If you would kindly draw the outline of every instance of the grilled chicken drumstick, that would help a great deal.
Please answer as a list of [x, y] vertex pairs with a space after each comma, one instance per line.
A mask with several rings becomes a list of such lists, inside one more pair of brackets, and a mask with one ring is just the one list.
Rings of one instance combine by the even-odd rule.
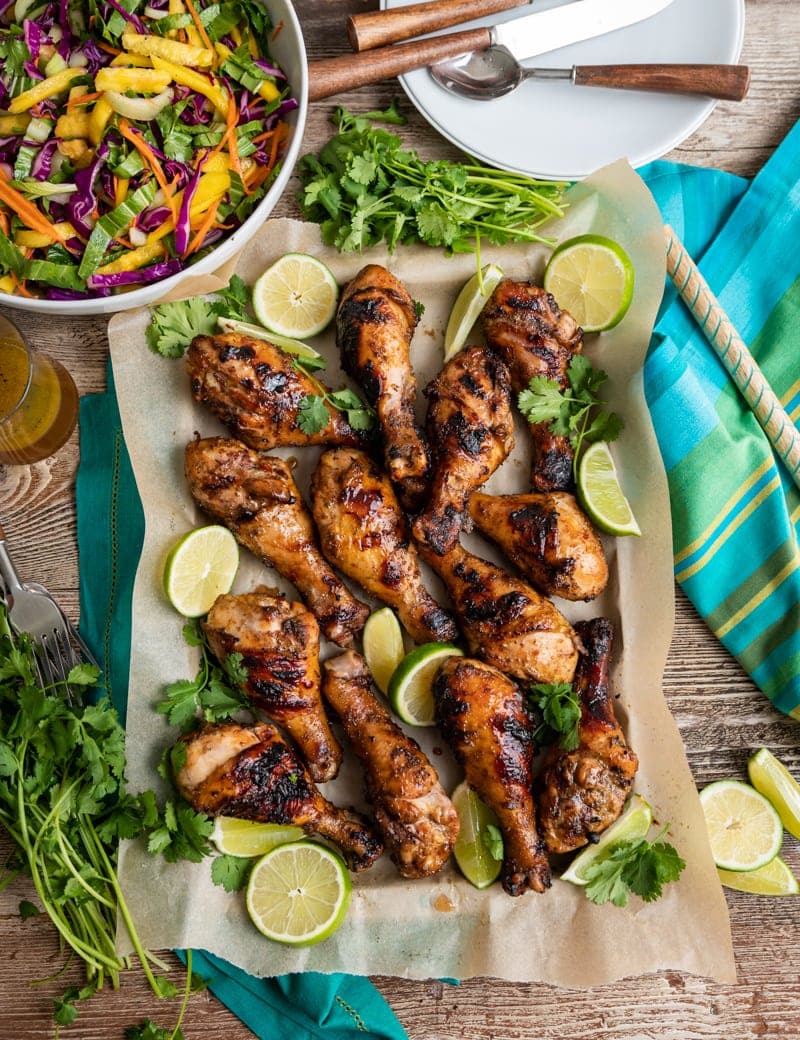
[[330, 729], [321, 700], [319, 659], [319, 630], [314, 617], [299, 603], [259, 591], [240, 595], [224, 595], [218, 597], [202, 625], [213, 653], [221, 662], [232, 653], [242, 654], [242, 666], [247, 670], [246, 691], [253, 703], [287, 731], [301, 752], [315, 781], [324, 783], [337, 775], [341, 760], [341, 750]]
[[292, 357], [271, 343], [238, 334], [195, 337], [187, 354], [192, 393], [197, 401], [207, 405], [213, 413], [237, 438], [258, 451], [266, 451], [279, 446], [296, 446], [330, 444], [364, 446], [369, 442], [366, 434], [351, 428], [342, 412], [323, 401], [329, 420], [317, 433], [307, 434], [300, 427], [299, 410], [306, 397], [320, 397], [318, 384], [294, 366]]
[[211, 816], [224, 815], [260, 822], [297, 825], [308, 833], [315, 833], [335, 843], [342, 851], [351, 870], [360, 871], [369, 867], [382, 854], [382, 844], [363, 817], [340, 809], [326, 800], [317, 789], [304, 766], [272, 724], [241, 725], [232, 721], [218, 724], [208, 724], [182, 739], [186, 749], [185, 761], [176, 776], [179, 791], [195, 810]]
[[569, 852], [593, 840], [620, 816], [638, 767], [638, 758], [628, 746], [614, 714], [608, 671], [613, 635], [612, 623], [603, 617], [577, 623], [576, 628], [585, 648], [577, 667], [574, 686], [580, 700], [579, 745], [574, 751], [564, 751], [556, 745], [548, 753], [537, 782], [539, 822], [548, 851], [555, 853]]
[[194, 499], [205, 512], [229, 528], [240, 543], [294, 584], [304, 601], [317, 618], [325, 635], [334, 642], [346, 647], [361, 630], [369, 614], [369, 608], [355, 599], [322, 556], [313, 523], [293, 478], [290, 465], [283, 460], [254, 452], [236, 440], [216, 437], [193, 441], [186, 448], [185, 467], [188, 483]]
[[608, 567], [602, 544], [590, 522], [571, 494], [560, 492], [495, 496], [476, 492], [469, 500], [469, 512], [476, 526], [485, 536], [499, 545], [508, 557], [541, 592], [574, 601], [593, 599], [603, 591], [608, 581]]
[[[500, 282], [483, 311], [482, 322], [487, 344], [502, 357], [509, 369], [512, 387], [516, 393], [526, 389], [531, 378], [535, 376], [556, 380], [562, 389], [568, 386], [567, 369], [572, 357], [583, 349], [583, 332], [575, 321], [566, 311], [561, 311], [552, 295], [531, 283], [508, 280]], [[572, 484], [573, 450], [567, 439], [551, 432], [548, 423], [530, 424], [533, 441], [533, 486], [536, 491], [567, 490]]]
[[391, 483], [375, 463], [364, 452], [348, 448], [334, 448], [323, 453], [311, 480], [311, 507], [320, 535], [323, 552], [330, 561], [369, 593], [395, 609], [403, 625], [416, 642], [446, 641], [458, 638], [458, 630], [451, 615], [432, 598], [422, 582], [416, 548], [411, 541], [406, 520], [397, 502]]
[[444, 660], [433, 685], [436, 720], [444, 739], [465, 771], [467, 782], [496, 814], [504, 840], [502, 886], [509, 895], [518, 896], [530, 889], [542, 893], [550, 884], [550, 874], [543, 843], [537, 832], [533, 797], [531, 792], [534, 745], [532, 725], [523, 696], [517, 686], [498, 670], [480, 661], [454, 656]]
[[424, 391], [429, 401], [426, 430], [433, 450], [434, 468], [431, 496], [424, 511], [414, 523], [414, 536], [440, 555], [452, 548], [458, 538], [466, 505], [472, 491], [486, 480], [508, 456], [514, 444], [509, 375], [505, 364], [492, 352], [483, 347], [477, 346], [461, 352], [451, 359]]
[[338, 716], [351, 743], [364, 768], [367, 796], [374, 808], [376, 824], [402, 877], [411, 878], [428, 877], [438, 872], [450, 856], [459, 831], [458, 815], [441, 786], [436, 772], [416, 742], [404, 733], [371, 691], [370, 678], [363, 659], [352, 650], [323, 663], [323, 696]]
[[420, 553], [442, 579], [450, 595], [460, 626], [472, 653], [511, 676], [526, 681], [545, 683], [571, 682], [578, 657], [578, 642], [574, 630], [553, 604], [525, 583], [513, 577], [500, 568], [466, 551], [460, 542], [448, 553], [441, 557], [421, 545]]
[[416, 381], [410, 364], [409, 347], [418, 320], [413, 300], [401, 282], [382, 266], [368, 264], [345, 287], [338, 307], [336, 330], [344, 370], [361, 384], [368, 402], [375, 408], [383, 432], [386, 471], [397, 488], [400, 500], [405, 508], [418, 509], [427, 491], [430, 463], [428, 449], [414, 416]]

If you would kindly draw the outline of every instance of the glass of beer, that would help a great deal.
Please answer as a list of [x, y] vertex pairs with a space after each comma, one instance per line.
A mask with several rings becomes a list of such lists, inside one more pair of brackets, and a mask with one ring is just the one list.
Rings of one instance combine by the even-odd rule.
[[25, 464], [39, 461], [51, 455], [67, 441], [76, 424], [78, 412], [78, 394], [71, 376], [59, 363], [29, 348], [20, 332], [11, 321], [0, 315], [0, 464]]

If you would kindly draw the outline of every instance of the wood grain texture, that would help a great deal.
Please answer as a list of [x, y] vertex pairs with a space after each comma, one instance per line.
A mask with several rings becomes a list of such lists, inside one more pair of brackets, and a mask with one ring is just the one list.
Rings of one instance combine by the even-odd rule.
[[695, 94], [724, 100], [741, 101], [746, 97], [750, 82], [750, 71], [745, 65], [678, 64], [646, 65], [625, 64], [600, 66], [577, 66], [574, 71], [574, 81], [576, 85], [632, 90], [639, 90], [675, 94]]
[[387, 45], [463, 23], [479, 17], [483, 17], [526, 4], [528, 0], [455, 0], [431, 0], [431, 2], [415, 4], [393, 10], [375, 11], [354, 14], [347, 19], [347, 35], [352, 50], [358, 52]]
[[[772, 900], [728, 892], [738, 972], [738, 985], [724, 986], [670, 972], [584, 991], [474, 979], [460, 986], [384, 978], [375, 979], [413, 1040], [764, 1040], [800, 1040], [800, 898]], [[725, 776], [742, 776], [751, 750], [766, 744], [784, 759], [796, 775], [800, 773], [800, 732], [797, 725], [775, 711], [701, 621], [689, 602], [678, 592], [674, 637], [663, 686], [684, 741], [697, 786]], [[754, 175], [800, 115], [800, 10], [795, 0], [748, 0], [744, 63], [751, 65], [753, 83], [744, 103], [720, 103], [706, 123], [667, 158], [678, 161], [719, 167], [744, 176]], [[78, 613], [73, 483], [79, 447], [77, 435], [49, 462], [0, 473], [0, 513], [22, 575], [48, 583], [74, 618]], [[36, 917], [21, 923], [17, 909], [20, 899], [32, 897], [29, 884], [19, 879], [0, 894], [0, 1040], [48, 1040], [52, 1035], [52, 999], [82, 977], [73, 964], [59, 980], [31, 988], [28, 983], [56, 972], [64, 962], [49, 922]], [[53, 320], [14, 313], [31, 340], [69, 366], [82, 394], [104, 388], [107, 351], [104, 319]], [[62, 1032], [62, 1040], [122, 1040], [125, 1027], [148, 1015], [167, 1026], [178, 1010], [153, 998], [137, 972], [130, 972], [119, 992], [102, 994], [83, 1009], [78, 1023]], [[347, 50], [346, 16], [376, 8], [373, 0], [297, 0], [311, 59], [341, 55]], [[355, 91], [311, 107], [306, 134], [306, 151], [319, 147], [331, 133], [330, 115], [337, 103], [359, 111], [384, 107], [401, 92], [395, 81]], [[192, 998], [184, 1028], [187, 1040], [248, 1040], [253, 1034], [213, 998], [203, 993]], [[410, 121], [402, 136], [425, 156], [452, 158], [459, 154], [431, 130], [401, 96], [400, 107]], [[298, 184], [294, 178], [276, 210], [276, 215], [298, 215], [294, 199]], [[799, 844], [787, 841], [784, 852], [793, 869], [800, 871]], [[9, 848], [0, 841], [0, 863]]]

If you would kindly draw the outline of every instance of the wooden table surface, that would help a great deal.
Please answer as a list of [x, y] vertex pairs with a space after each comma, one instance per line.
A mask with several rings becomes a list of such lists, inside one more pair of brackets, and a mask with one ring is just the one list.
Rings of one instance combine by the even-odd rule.
[[[729, 987], [670, 971], [580, 992], [476, 978], [457, 988], [440, 983], [381, 978], [375, 980], [413, 1040], [443, 1040], [450, 1037], [609, 1040], [655, 1038], [662, 1040], [800, 1038], [800, 898], [775, 900], [728, 892], [739, 983]], [[743, 777], [748, 753], [765, 744], [800, 775], [800, 727], [776, 712], [708, 630], [679, 591], [674, 638], [664, 680], [665, 693], [682, 735], [698, 787], [723, 776]], [[796, 0], [747, 0], [747, 24], [743, 58], [753, 69], [751, 96], [743, 104], [721, 103], [700, 129], [667, 159], [717, 167], [745, 176], [754, 176], [800, 115], [800, 13]], [[78, 614], [78, 582], [73, 485], [78, 458], [78, 433], [54, 458], [30, 467], [0, 468], [0, 515], [22, 576], [46, 583], [74, 619]], [[0, 1040], [42, 1040], [53, 1035], [52, 1000], [69, 984], [80, 984], [81, 971], [72, 964], [57, 981], [31, 987], [30, 982], [56, 973], [64, 963], [51, 927], [44, 916], [20, 921], [18, 901], [32, 896], [32, 887], [19, 879], [0, 894]], [[104, 389], [107, 348], [104, 318], [42, 319], [17, 312], [14, 316], [32, 342], [69, 366], [83, 395]], [[79, 1020], [62, 1035], [89, 1040], [123, 1038], [125, 1028], [149, 1015], [164, 1026], [172, 1022], [177, 1009], [152, 998], [139, 972], [130, 972], [118, 992], [101, 994], [82, 1007]], [[296, 4], [311, 60], [345, 51], [344, 15], [376, 6], [372, 0], [300, 0]], [[245, 1040], [253, 1034], [212, 997], [203, 993], [192, 998], [184, 1026], [187, 1040]], [[395, 81], [311, 106], [304, 150], [316, 149], [330, 134], [329, 116], [336, 102], [360, 111], [384, 106], [401, 91]], [[427, 157], [455, 157], [453, 149], [425, 124], [403, 97], [401, 105], [410, 122], [402, 132]], [[297, 216], [294, 181], [277, 207], [276, 214]], [[789, 840], [785, 858], [800, 873], [800, 848]], [[0, 863], [9, 848], [0, 837]]]

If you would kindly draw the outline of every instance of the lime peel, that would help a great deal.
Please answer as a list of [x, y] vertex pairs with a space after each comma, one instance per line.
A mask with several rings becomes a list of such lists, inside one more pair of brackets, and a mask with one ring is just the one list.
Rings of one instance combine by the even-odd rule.
[[580, 460], [577, 477], [578, 496], [585, 511], [598, 528], [607, 533], [618, 536], [641, 535], [641, 531], [629, 502], [622, 491], [615, 464], [607, 443], [599, 440], [586, 448]]
[[239, 562], [239, 549], [233, 534], [226, 528], [220, 525], [208, 525], [189, 532], [180, 538], [170, 551], [165, 562], [163, 580], [165, 593], [172, 606], [185, 617], [200, 617], [208, 613], [217, 597], [228, 593], [233, 585]]
[[300, 253], [286, 253], [263, 272], [252, 287], [252, 303], [256, 316], [263, 326], [270, 331], [286, 337], [301, 340], [317, 335], [329, 325], [336, 313], [339, 291], [338, 283], [327, 266], [315, 257]]
[[544, 288], [554, 296], [561, 308], [567, 310], [587, 333], [611, 330], [622, 320], [630, 307], [633, 297], [635, 278], [634, 267], [627, 253], [618, 242], [600, 235], [586, 234], [565, 241], [556, 248], [546, 267], [543, 280]]
[[729, 871], [717, 867], [717, 872], [722, 884], [730, 889], [761, 895], [793, 895], [800, 894], [800, 885], [796, 877], [781, 856], [777, 855], [766, 866], [750, 871]]
[[502, 859], [495, 859], [490, 853], [483, 840], [483, 834], [489, 825], [499, 828], [499, 821], [492, 811], [464, 781], [453, 792], [451, 800], [458, 814], [460, 824], [459, 833], [453, 851], [454, 858], [464, 877], [476, 888], [485, 889], [496, 880], [502, 870]]
[[320, 358], [321, 356], [316, 350], [299, 340], [279, 335], [255, 323], [220, 316], [216, 319], [218, 327], [223, 331], [229, 333], [237, 333], [266, 341], [278, 347], [285, 352], [302, 357]]
[[383, 694], [387, 694], [390, 680], [405, 655], [402, 628], [391, 608], [385, 607], [371, 613], [364, 627], [362, 635], [363, 650], [368, 669], [375, 683]]
[[765, 866], [779, 853], [783, 838], [783, 826], [777, 812], [768, 800], [753, 787], [738, 780], [727, 779], [711, 783], [700, 792], [700, 800], [706, 820], [712, 855], [717, 866], [729, 871], [751, 871]]
[[780, 817], [784, 827], [793, 837], [800, 839], [800, 785], [780, 760], [766, 748], [761, 748], [748, 760], [748, 776], [754, 787], [771, 802]]
[[504, 276], [503, 270], [497, 264], [487, 264], [468, 280], [459, 292], [449, 317], [444, 337], [444, 361], [448, 361], [463, 348], [470, 333], [490, 296]]
[[393, 710], [403, 722], [416, 726], [431, 726], [435, 724], [432, 685], [436, 673], [443, 659], [454, 655], [463, 656], [463, 651], [450, 643], [431, 642], [417, 647], [404, 657], [393, 674], [388, 686], [387, 695]]
[[251, 858], [264, 855], [271, 849], [279, 845], [298, 841], [304, 838], [304, 831], [298, 826], [256, 822], [235, 817], [217, 816], [210, 838], [220, 853], [236, 857]]
[[623, 812], [617, 820], [603, 832], [597, 843], [588, 846], [575, 857], [566, 871], [561, 875], [561, 879], [579, 886], [586, 885], [585, 873], [590, 866], [610, 853], [614, 845], [624, 841], [635, 841], [646, 837], [653, 822], [653, 815], [651, 807], [644, 798], [637, 794], [632, 794]]

